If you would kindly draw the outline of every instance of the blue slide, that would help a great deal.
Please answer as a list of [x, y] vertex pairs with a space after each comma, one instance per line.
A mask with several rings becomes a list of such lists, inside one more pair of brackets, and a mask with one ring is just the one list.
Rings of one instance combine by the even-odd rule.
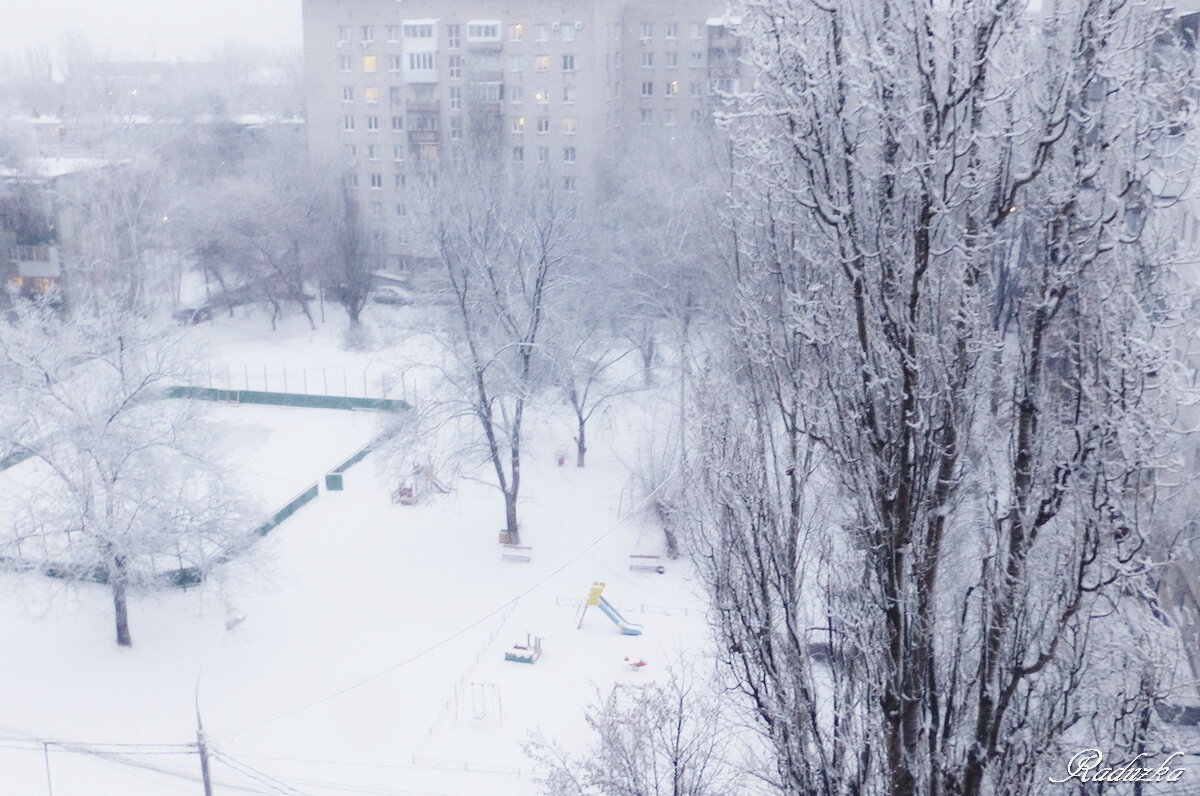
[[641, 635], [644, 629], [642, 625], [628, 622], [622, 616], [602, 595], [599, 599], [599, 607], [612, 622], [617, 625], [622, 634], [631, 635]]

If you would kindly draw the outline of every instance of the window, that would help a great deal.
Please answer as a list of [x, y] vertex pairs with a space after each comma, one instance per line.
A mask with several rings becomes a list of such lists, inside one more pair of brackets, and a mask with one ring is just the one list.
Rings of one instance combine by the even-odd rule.
[[400, 86], [391, 86], [389, 89], [389, 102], [394, 105], [399, 105], [402, 101], [402, 91]]
[[548, 134], [550, 130], [550, 119], [547, 117], [542, 117], [537, 120], [537, 132], [540, 134]]
[[363, 71], [369, 73], [375, 73], [378, 69], [378, 56], [373, 55], [363, 56], [362, 62], [363, 64]]
[[[394, 176], [394, 187], [398, 189], [405, 187], [406, 183], [406, 179], [404, 173], [395, 173]], [[401, 157], [396, 159], [402, 159]]]
[[339, 71], [344, 72], [350, 72], [352, 69], [352, 61], [350, 56], [338, 56]]
[[461, 86], [454, 86], [449, 88], [449, 108], [452, 110], [461, 110], [463, 105], [463, 90]]
[[388, 71], [393, 72], [401, 72], [403, 61], [401, 55], [390, 55], [388, 58]]
[[367, 153], [368, 159], [373, 160], [379, 160], [379, 146], [375, 144], [370, 144], [367, 148]]
[[357, 147], [352, 144], [348, 144], [350, 145], [345, 145], [344, 150], [347, 160], [352, 164], [356, 156], [357, 151]]
[[370, 187], [373, 189], [382, 189], [383, 183], [382, 173], [374, 173], [370, 175]]
[[440, 121], [438, 116], [433, 114], [422, 114], [416, 118], [416, 129], [423, 131], [435, 131], [440, 129]]
[[371, 25], [365, 25], [361, 27], [362, 39], [365, 42], [374, 42], [374, 27]]
[[499, 40], [500, 36], [498, 24], [475, 23], [468, 25], [468, 40]]
[[576, 147], [565, 147], [563, 150], [563, 163], [576, 163]]
[[688, 85], [689, 91], [689, 95], [693, 97], [697, 97], [701, 95], [701, 83], [698, 81], [690, 81]]
[[378, 104], [381, 92], [378, 87], [369, 87], [364, 90], [364, 98], [367, 103]]
[[453, 116], [449, 118], [450, 130], [450, 140], [461, 140], [463, 136], [462, 116]]
[[510, 57], [510, 71], [520, 73], [523, 69], [523, 58], [519, 55], [515, 55]]
[[653, 96], [653, 81], [644, 81], [641, 85], [641, 97], [649, 97]]
[[338, 44], [347, 44], [350, 40], [350, 26], [338, 26]]
[[383, 211], [383, 206], [382, 202], [377, 201], [373, 201], [370, 203], [371, 215], [376, 218], [382, 217]]
[[347, 103], [353, 102], [354, 98], [354, 91], [353, 87], [344, 87], [342, 93], [342, 102]]
[[342, 129], [347, 132], [351, 132], [355, 130], [355, 117], [352, 115], [347, 115], [343, 117]]
[[651, 109], [643, 108], [640, 112], [640, 118], [641, 124], [646, 125], [653, 123], [653, 113]]
[[703, 120], [703, 112], [699, 109], [693, 109], [691, 112], [691, 119], [693, 123], [701, 123]]
[[549, 25], [546, 23], [538, 23], [536, 26], [536, 40], [540, 42], [544, 42], [549, 40]]
[[350, 182], [352, 187], [357, 188], [359, 185], [358, 175], [353, 173], [350, 177]]
[[397, 115], [393, 115], [391, 118], [391, 130], [394, 132], [401, 132], [404, 128], [404, 121], [403, 116]]
[[415, 52], [409, 54], [409, 69], [416, 71], [434, 69], [435, 61], [435, 54], [431, 52]]
[[452, 79], [461, 79], [463, 70], [463, 57], [461, 56], [451, 55], [448, 60], [448, 65], [449, 77]]
[[664, 110], [664, 117], [663, 124], [666, 126], [672, 126], [676, 125], [676, 111], [672, 108]]
[[666, 83], [666, 96], [671, 97], [678, 96], [680, 87], [679, 81], [670, 81]]
[[641, 66], [644, 68], [649, 68], [653, 66], [653, 53], [649, 52], [643, 52], [641, 55]]
[[535, 92], [535, 101], [540, 104], [548, 104], [549, 100], [549, 89], [540, 89]]
[[576, 90], [576, 86], [564, 86], [563, 91], [563, 102], [569, 104], [575, 102]]
[[641, 23], [641, 39], [649, 39], [653, 38], [653, 23]]
[[562, 41], [567, 42], [575, 41], [576, 37], [576, 29], [574, 23], [562, 23], [561, 28], [560, 27]]
[[572, 193], [576, 191], [576, 178], [573, 176], [568, 176], [563, 178], [563, 190], [569, 193]]
[[562, 57], [562, 69], [566, 72], [575, 70], [576, 66], [576, 60], [574, 55], [568, 54], [564, 54]]
[[733, 80], [729, 78], [722, 78], [718, 79], [711, 79], [709, 82], [709, 89], [711, 93], [722, 92], [731, 92], [733, 89]]
[[535, 69], [540, 72], [544, 72], [549, 70], [550, 59], [550, 55], [539, 55], [535, 57]]
[[519, 146], [517, 147], [513, 147], [512, 152], [512, 160], [517, 163], [524, 162], [524, 148]]
[[703, 51], [693, 51], [691, 54], [691, 67], [702, 67], [704, 64], [704, 55]]
[[679, 24], [676, 22], [671, 22], [665, 24], [665, 38], [670, 39], [677, 39], [679, 32]]
[[692, 39], [701, 39], [703, 34], [703, 24], [701, 23], [695, 22], [690, 25]]
[[543, 146], [539, 146], [537, 149], [537, 159], [539, 163], [546, 163], [549, 159], [549, 147]]
[[523, 86], [519, 85], [510, 85], [508, 89], [510, 101], [514, 103], [523, 103]]
[[565, 134], [575, 134], [577, 131], [577, 119], [574, 117], [563, 117], [562, 122], [562, 132]]
[[433, 24], [407, 24], [403, 26], [404, 36], [407, 39], [412, 39], [433, 38]]
[[400, 217], [407, 216], [407, 211], [405, 203], [397, 203], [395, 206], [395, 215]]
[[525, 129], [526, 120], [524, 116], [512, 117], [512, 122], [511, 131], [515, 134], [523, 134]]
[[678, 68], [678, 52], [666, 52], [664, 55], [664, 63], [667, 68]]
[[387, 42], [398, 42], [400, 39], [401, 27], [396, 25], [390, 25], [386, 27], [387, 33]]
[[522, 41], [524, 34], [524, 25], [519, 23], [514, 24], [509, 24], [508, 29], [509, 37], [510, 41]]
[[378, 120], [378, 116], [367, 116], [367, 129], [370, 131], [378, 131], [379, 127]]
[[[404, 160], [404, 145], [393, 145], [392, 149], [393, 159], [395, 161], [400, 162]], [[404, 174], [395, 174], [395, 187], [399, 188], [404, 186]]]
[[446, 26], [447, 36], [448, 49], [456, 49], [461, 47], [461, 26], [456, 24]]

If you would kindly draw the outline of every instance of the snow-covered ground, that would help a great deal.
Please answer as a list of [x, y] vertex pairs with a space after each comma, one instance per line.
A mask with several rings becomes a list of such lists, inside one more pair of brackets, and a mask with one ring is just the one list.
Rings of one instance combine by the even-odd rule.
[[[452, 492], [411, 508], [392, 505], [378, 455], [349, 471], [344, 492], [324, 493], [262, 541], [260, 554], [228, 566], [222, 577], [189, 591], [140, 595], [132, 604], [133, 649], [119, 649], [112, 640], [111, 602], [103, 586], [71, 585], [28, 574], [0, 575], [0, 793], [22, 796], [52, 792], [57, 796], [133, 796], [198, 791], [199, 761], [192, 748], [142, 745], [194, 743], [197, 703], [215, 756], [212, 763], [217, 793], [528, 794], [538, 790], [520, 746], [533, 728], [572, 747], [587, 742], [582, 709], [617, 682], [648, 682], [674, 660], [704, 656], [704, 608], [686, 565], [671, 562], [665, 575], [629, 572], [630, 553], [659, 553], [660, 536], [635, 510], [627, 466], [639, 431], [635, 398], [594, 429], [588, 468], [557, 467], [554, 452], [571, 444], [560, 418], [538, 421], [528, 444], [522, 502], [523, 543], [534, 547], [530, 563], [501, 561], [496, 537], [504, 515], [499, 493], [482, 483], [461, 479]], [[273, 335], [260, 324], [224, 323], [204, 332], [220, 338], [213, 350], [219, 363], [272, 356], [304, 369], [335, 361], [394, 363], [384, 355], [338, 352], [339, 322], [332, 320], [315, 335], [289, 325]], [[286, 425], [298, 435], [355, 446], [373, 430], [371, 414], [243, 407], [220, 409], [230, 436], [241, 439], [270, 431], [273, 446]], [[594, 581], [606, 582], [605, 596], [646, 632], [626, 637], [595, 608], [577, 630], [578, 606]], [[290, 493], [309, 445], [257, 450], [256, 457], [289, 472], [288, 487], [259, 478], [262, 494]], [[502, 654], [528, 632], [543, 637], [544, 656], [534, 665], [505, 662]], [[83, 743], [75, 747], [49, 746], [49, 754], [30, 738]], [[630, 671], [626, 658], [647, 660], [644, 670]], [[245, 620], [226, 631], [227, 618], [243, 615]]]

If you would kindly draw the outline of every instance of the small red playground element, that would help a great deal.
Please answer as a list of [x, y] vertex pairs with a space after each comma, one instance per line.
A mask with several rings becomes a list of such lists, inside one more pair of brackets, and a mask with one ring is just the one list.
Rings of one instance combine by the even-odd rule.
[[628, 656], [623, 659], [631, 671], [640, 671], [649, 664], [643, 659], [631, 660]]
[[560, 448], [556, 452], [555, 456], [556, 462], [558, 467], [563, 467], [565, 464], [567, 454], [565, 449]]

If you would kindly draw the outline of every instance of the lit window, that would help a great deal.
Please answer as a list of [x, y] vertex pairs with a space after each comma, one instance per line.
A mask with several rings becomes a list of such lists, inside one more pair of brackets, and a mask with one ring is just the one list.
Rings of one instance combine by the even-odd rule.
[[519, 55], [515, 55], [510, 57], [510, 71], [520, 73], [523, 69], [523, 58]]
[[377, 72], [378, 67], [378, 56], [373, 55], [363, 56], [363, 71], [369, 73]]
[[576, 38], [576, 29], [574, 23], [562, 23], [561, 28], [561, 35], [562, 41], [567, 42], [574, 41]]
[[372, 189], [382, 189], [383, 183], [382, 174], [376, 173], [370, 174], [370, 185]]
[[515, 134], [523, 134], [525, 129], [526, 119], [524, 116], [512, 117], [512, 124], [511, 131]]
[[355, 117], [351, 115], [347, 115], [343, 117], [343, 122], [342, 129], [345, 131], [350, 132], [355, 130]]
[[519, 23], [511, 24], [508, 28], [510, 41], [522, 41], [524, 34], [524, 25]]
[[339, 71], [344, 72], [350, 72], [352, 69], [352, 61], [350, 56], [338, 56]]
[[461, 110], [463, 105], [462, 94], [462, 86], [456, 86], [449, 89], [449, 106], [451, 110]]
[[391, 118], [391, 130], [394, 132], [401, 132], [404, 128], [404, 123], [403, 116], [397, 115], [393, 115]]
[[644, 81], [641, 85], [641, 97], [649, 97], [653, 96], [653, 81]]
[[563, 103], [574, 103], [576, 94], [575, 95], [576, 87], [574, 86], [564, 86], [563, 91]]
[[535, 57], [535, 67], [537, 71], [542, 72], [549, 70], [550, 59], [550, 55], [539, 55]]
[[391, 72], [398, 72], [402, 70], [403, 61], [401, 55], [390, 55], [388, 58], [388, 70]]
[[643, 52], [641, 55], [641, 67], [648, 68], [653, 66], [653, 53], [649, 52]]
[[550, 119], [547, 117], [542, 117], [537, 120], [537, 133], [542, 134], [548, 134], [550, 130]]
[[377, 87], [369, 87], [364, 90], [364, 97], [366, 102], [376, 104], [379, 102], [381, 90]]
[[670, 39], [678, 39], [679, 25], [677, 22], [671, 22], [665, 24], [665, 38]]
[[461, 26], [456, 24], [452, 25], [448, 25], [446, 29], [447, 30], [448, 48], [453, 49], [461, 48]]
[[524, 148], [519, 146], [517, 147], [513, 147], [512, 152], [512, 160], [519, 163], [524, 161]]
[[576, 163], [576, 147], [565, 147], [563, 150], [563, 163]]
[[343, 87], [342, 100], [344, 103], [348, 103], [353, 102], [354, 98], [354, 91], [353, 87]]
[[562, 57], [562, 67], [563, 71], [574, 71], [576, 67], [576, 60], [574, 55], [568, 54], [564, 54]]
[[365, 42], [374, 42], [374, 27], [370, 25], [365, 25], [361, 27], [362, 35], [362, 40]]
[[370, 131], [378, 131], [379, 127], [378, 120], [378, 116], [367, 116], [367, 129]]
[[350, 26], [340, 26], [337, 28], [338, 32], [338, 44], [345, 44], [349, 42], [350, 38]]
[[547, 104], [549, 101], [549, 95], [550, 93], [548, 89], [540, 89], [535, 92], [535, 101], [540, 104]]
[[664, 62], [666, 67], [671, 68], [678, 68], [678, 52], [666, 52], [664, 55]]
[[666, 84], [666, 95], [669, 97], [678, 95], [680, 86], [679, 81], [671, 81]]
[[510, 101], [514, 103], [523, 103], [523, 86], [519, 85], [513, 85], [508, 87]]
[[387, 42], [395, 42], [399, 41], [401, 30], [400, 26], [390, 25], [387, 28]]
[[536, 40], [540, 42], [549, 41], [549, 25], [546, 23], [538, 23], [536, 26]]
[[463, 70], [463, 60], [462, 56], [450, 56], [448, 60], [448, 65], [449, 77], [452, 79], [461, 79]]
[[403, 26], [404, 30], [404, 37], [410, 39], [433, 38], [433, 24], [408, 24]]
[[575, 134], [577, 131], [577, 119], [574, 117], [564, 117], [562, 120], [562, 130], [564, 134]]
[[641, 39], [649, 39], [653, 38], [653, 23], [641, 23]]

